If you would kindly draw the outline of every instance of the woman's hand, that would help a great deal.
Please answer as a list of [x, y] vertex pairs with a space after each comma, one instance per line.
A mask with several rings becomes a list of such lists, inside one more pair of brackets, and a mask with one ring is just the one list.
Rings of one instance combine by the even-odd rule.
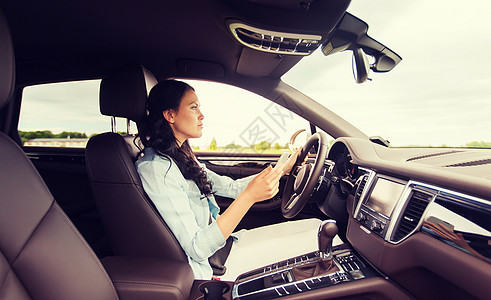
[[225, 239], [233, 232], [240, 221], [253, 204], [257, 202], [263, 201], [273, 197], [279, 192], [279, 181], [283, 174], [283, 168], [274, 169], [270, 166], [269, 166], [252, 179], [242, 193], [240, 194], [217, 220], [218, 225]]
[[291, 171], [300, 154], [302, 147], [301, 147], [295, 151], [292, 155], [290, 155], [287, 161], [282, 167], [284, 173], [287, 173]]
[[242, 193], [244, 195], [254, 203], [262, 201], [269, 199], [273, 197], [278, 193], [279, 189], [279, 181], [284, 173], [284, 169], [282, 168], [273, 169], [270, 165], [268, 167], [258, 174], [248, 185]]

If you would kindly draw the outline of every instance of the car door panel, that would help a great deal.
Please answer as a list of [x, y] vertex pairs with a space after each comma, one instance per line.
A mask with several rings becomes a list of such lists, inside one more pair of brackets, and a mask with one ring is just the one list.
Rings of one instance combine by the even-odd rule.
[[98, 214], [87, 173], [85, 165], [85, 149], [81, 148], [28, 147], [24, 147], [24, 151], [36, 168], [51, 192], [57, 202], [91, 246], [96, 254], [101, 257], [109, 254], [110, 250], [107, 243], [101, 221]]

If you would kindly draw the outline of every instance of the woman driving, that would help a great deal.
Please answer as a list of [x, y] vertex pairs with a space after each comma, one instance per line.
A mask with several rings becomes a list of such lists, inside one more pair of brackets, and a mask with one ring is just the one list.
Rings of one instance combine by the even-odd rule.
[[[196, 279], [210, 279], [214, 274], [208, 258], [222, 248], [248, 210], [256, 203], [274, 197], [278, 192], [280, 177], [290, 171], [298, 156], [299, 151], [295, 152], [283, 166], [274, 169], [270, 166], [256, 175], [236, 180], [215, 174], [198, 161], [189, 144], [188, 139], [201, 137], [204, 117], [200, 110], [200, 103], [194, 89], [185, 82], [174, 80], [167, 80], [158, 84], [151, 90], [147, 106], [147, 114], [141, 125], [139, 136], [144, 147], [136, 164], [144, 189], [186, 253]], [[234, 251], [242, 241], [257, 241], [261, 236], [267, 240], [270, 234], [277, 235], [281, 232], [293, 231], [301, 233], [305, 231], [309, 232], [309, 239], [313, 240], [314, 251], [316, 243], [315, 236], [320, 220], [303, 220], [289, 223], [289, 230], [285, 226], [274, 225], [234, 234], [234, 243], [226, 264], [227, 270], [225, 276], [232, 280], [246, 268], [239, 265], [238, 261], [251, 260], [247, 258], [234, 258], [234, 252], [243, 253], [244, 251]], [[219, 214], [220, 210], [214, 198], [214, 194], [236, 199], [223, 213]], [[273, 252], [269, 249], [262, 249], [264, 253]]]

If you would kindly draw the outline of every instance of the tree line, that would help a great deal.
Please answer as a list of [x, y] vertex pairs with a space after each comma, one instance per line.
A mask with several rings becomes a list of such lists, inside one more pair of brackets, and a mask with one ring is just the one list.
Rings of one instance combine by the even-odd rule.
[[[265, 141], [261, 141], [260, 143], [256, 144], [252, 144], [248, 146], [244, 146], [233, 143], [228, 144], [225, 146], [218, 146], [215, 138], [213, 138], [209, 145], [207, 150], [216, 151], [217, 150], [229, 150], [233, 151], [242, 150], [245, 148], [250, 148], [254, 150], [258, 150], [261, 151], [273, 149], [276, 150], [284, 149], [288, 149], [288, 144], [282, 145], [281, 146], [278, 142], [273, 145], [272, 146], [271, 142]], [[200, 149], [197, 145], [196, 147], [192, 147], [196, 150], [200, 150]], [[201, 149], [201, 150], [205, 150], [207, 149]]]
[[49, 130], [44, 130], [42, 131], [18, 131], [22, 141], [22, 143], [32, 139], [45, 138], [88, 138], [86, 134], [85, 133], [64, 131], [60, 133], [53, 133]]
[[[22, 131], [18, 131], [23, 143], [31, 139], [44, 138], [89, 138], [85, 133], [64, 131], [60, 133], [54, 133], [49, 130], [35, 131]], [[229, 144], [223, 147], [218, 146], [215, 138], [213, 138], [211, 142], [208, 150], [218, 150], [218, 148], [230, 150], [239, 150], [245, 148], [250, 148], [261, 151], [263, 150], [276, 149], [274, 150], [284, 149], [288, 149], [288, 144], [282, 145], [276, 142], [273, 146], [270, 142], [265, 141], [261, 141], [260, 143], [251, 145], [245, 147], [234, 143]], [[477, 148], [491, 148], [491, 142], [477, 141], [472, 141], [462, 146], [462, 147]], [[421, 146], [411, 145], [410, 147], [425, 147]], [[200, 150], [199, 147], [192, 147], [196, 150]], [[447, 147], [445, 144], [440, 147]], [[126, 134], [123, 132], [119, 132], [117, 133]], [[92, 136], [96, 134], [90, 135]]]

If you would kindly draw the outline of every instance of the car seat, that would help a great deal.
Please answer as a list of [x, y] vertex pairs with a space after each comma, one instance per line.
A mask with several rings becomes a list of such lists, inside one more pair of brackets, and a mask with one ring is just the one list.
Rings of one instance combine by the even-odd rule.
[[[86, 164], [96, 203], [114, 255], [145, 257], [171, 259], [187, 262], [187, 257], [175, 237], [153, 205], [143, 189], [141, 181], [134, 165], [139, 149], [135, 144], [133, 135], [123, 135], [113, 132], [107, 132], [90, 138], [86, 148]], [[156, 84], [156, 80], [149, 71], [140, 66], [128, 66], [110, 77], [102, 79], [100, 91], [100, 110], [103, 115], [126, 118], [134, 121], [138, 124], [144, 113], [149, 90]]]
[[[0, 132], [0, 259], [0, 299], [118, 299], [118, 295], [107, 273], [92, 250], [56, 202], [35, 168], [18, 144], [5, 134]], [[4, 14], [0, 13], [0, 110], [6, 111], [12, 98], [15, 76], [15, 63], [12, 42]]]

